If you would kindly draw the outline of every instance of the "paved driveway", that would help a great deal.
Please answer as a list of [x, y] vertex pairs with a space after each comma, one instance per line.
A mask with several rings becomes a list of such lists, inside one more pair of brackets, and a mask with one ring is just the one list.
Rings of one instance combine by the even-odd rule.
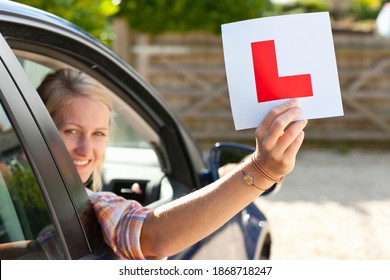
[[283, 188], [275, 195], [259, 199], [258, 203], [269, 219], [273, 238], [272, 259], [369, 259], [390, 259], [390, 151], [362, 151], [354, 150], [344, 154], [329, 150], [304, 150], [300, 152], [294, 171], [285, 178]]

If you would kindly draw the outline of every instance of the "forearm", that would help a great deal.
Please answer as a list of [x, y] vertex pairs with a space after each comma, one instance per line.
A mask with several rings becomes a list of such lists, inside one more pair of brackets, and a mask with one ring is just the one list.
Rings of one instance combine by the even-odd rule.
[[297, 100], [292, 100], [274, 108], [270, 111], [260, 126], [256, 129], [256, 152], [240, 166], [210, 185], [157, 209], [146, 218], [141, 234], [141, 247], [145, 256], [168, 256], [174, 254], [209, 235], [224, 224], [274, 183], [270, 178], [281, 178], [292, 170], [295, 164], [296, 155], [304, 139], [304, 134], [303, 130], [307, 123], [306, 120], [292, 122], [300, 115], [300, 110], [297, 106]]
[[[141, 238], [141, 245], [144, 255], [150, 255], [166, 256], [174, 254], [182, 250], [212, 233], [224, 224], [246, 206], [260, 195], [263, 191], [255, 187], [265, 190], [270, 187], [273, 183], [257, 173], [250, 161], [246, 161], [242, 166], [239, 166], [232, 172], [212, 184], [186, 196], [172, 202], [157, 209], [146, 218], [143, 228]], [[245, 171], [256, 175], [255, 182], [256, 187], [244, 183], [242, 171], [242, 167]]]

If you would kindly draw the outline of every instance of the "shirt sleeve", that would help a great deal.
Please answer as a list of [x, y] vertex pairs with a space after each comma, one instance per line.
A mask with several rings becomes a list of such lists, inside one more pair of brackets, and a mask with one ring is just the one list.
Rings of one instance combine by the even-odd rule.
[[136, 201], [132, 200], [127, 200], [110, 192], [99, 192], [95, 193], [88, 191], [91, 202], [103, 232], [106, 243], [111, 247], [118, 257], [125, 259], [137, 259], [139, 260], [146, 259], [141, 250], [140, 241], [141, 230], [144, 221], [147, 216], [152, 210], [146, 208]]

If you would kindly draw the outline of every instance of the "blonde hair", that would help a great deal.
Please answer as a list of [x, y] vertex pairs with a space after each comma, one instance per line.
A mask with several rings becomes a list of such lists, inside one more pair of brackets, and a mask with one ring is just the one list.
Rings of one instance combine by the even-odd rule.
[[[96, 80], [81, 71], [72, 69], [60, 69], [47, 75], [37, 89], [38, 92], [54, 122], [56, 122], [61, 115], [69, 106], [75, 97], [86, 97], [104, 104], [108, 107], [111, 112], [112, 108], [112, 103], [106, 88]], [[101, 173], [103, 162], [103, 158], [97, 165], [93, 173], [92, 191], [100, 191], [102, 188], [102, 182]]]

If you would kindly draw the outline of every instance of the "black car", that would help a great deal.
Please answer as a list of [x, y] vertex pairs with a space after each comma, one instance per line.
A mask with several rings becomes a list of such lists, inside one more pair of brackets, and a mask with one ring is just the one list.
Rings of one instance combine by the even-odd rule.
[[[110, 259], [115, 257], [110, 248], [106, 245], [82, 183], [52, 120], [40, 99], [35, 89], [46, 74], [58, 68], [68, 67], [80, 69], [101, 82], [111, 91], [114, 107], [114, 117], [117, 129], [107, 151], [103, 175], [104, 190], [112, 191], [129, 199], [136, 199], [144, 205], [153, 208], [200, 188], [219, 178], [218, 168], [233, 158], [239, 159], [252, 152], [254, 148], [233, 144], [221, 143], [212, 148], [209, 163], [205, 161], [201, 151], [170, 108], [154, 88], [140, 76], [137, 72], [110, 49], [72, 24], [51, 14], [10, 1], [0, 1], [0, 77], [0, 259]], [[210, 236], [171, 258], [176, 259], [266, 259], [270, 258], [271, 238], [266, 218], [255, 205], [251, 204], [229, 221], [226, 225]], [[34, 240], [49, 232], [54, 236], [49, 246], [55, 249], [55, 254], [48, 256]], [[135, 183], [139, 184], [141, 190], [134, 193], [130, 187]]]

